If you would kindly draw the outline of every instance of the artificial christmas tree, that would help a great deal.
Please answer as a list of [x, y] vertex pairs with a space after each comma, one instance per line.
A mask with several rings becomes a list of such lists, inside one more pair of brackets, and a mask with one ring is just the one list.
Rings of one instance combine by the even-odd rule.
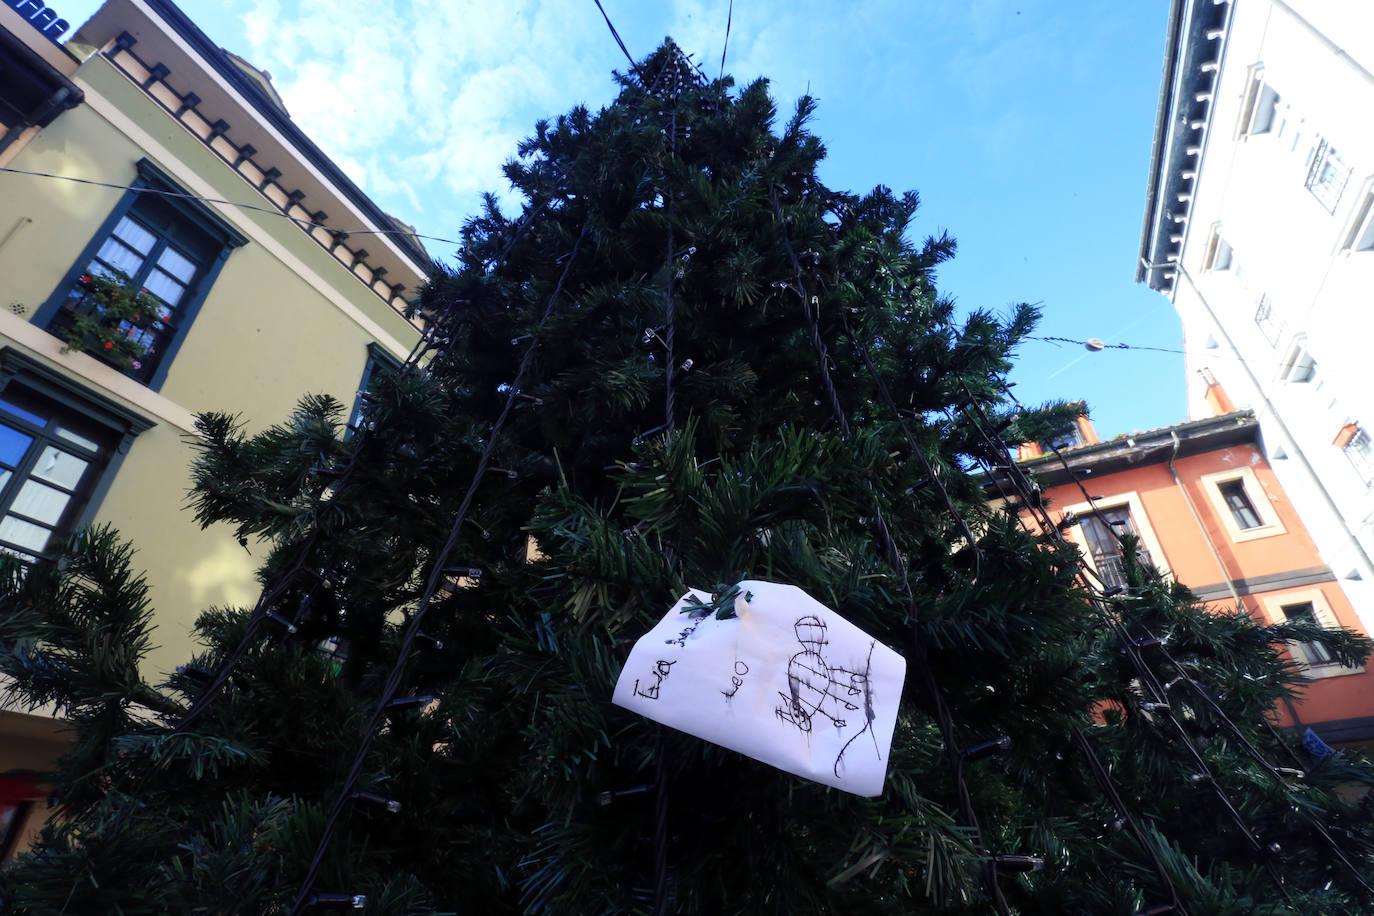
[[[766, 85], [703, 80], [671, 41], [625, 75], [615, 104], [541, 123], [506, 171], [526, 205], [510, 220], [492, 203], [466, 226], [460, 259], [416, 303], [430, 330], [404, 369], [374, 379], [359, 427], [345, 430], [343, 404], [311, 396], [282, 427], [248, 437], [229, 416], [204, 416], [193, 503], [199, 519], [272, 544], [256, 608], [209, 610], [198, 625], [207, 650], [164, 685], [151, 686], [136, 667], [149, 638], [147, 602], [112, 534], [89, 534], [66, 567], [10, 573], [0, 611], [1, 666], [27, 701], [59, 703], [81, 736], [57, 781], [58, 814], [35, 853], [3, 871], [3, 902], [20, 912], [294, 912], [354, 904], [374, 913], [1241, 912], [1362, 912], [1372, 844], [1365, 767], [1345, 756], [1260, 762], [1299, 751], [1264, 726], [1264, 713], [1297, 679], [1278, 647], [1288, 638], [1320, 640], [1348, 662], [1361, 661], [1369, 646], [1348, 634], [1203, 614], [1182, 591], [1135, 567], [1128, 593], [1096, 592], [1054, 527], [988, 508], [984, 486], [999, 486], [1040, 521], [1037, 493], [1009, 461], [1003, 438], [1040, 438], [1078, 408], [1017, 409], [1002, 387], [1012, 349], [1034, 327], [1034, 309], [956, 316], [934, 287], [934, 270], [955, 248], [946, 236], [910, 243], [915, 194], [833, 192], [816, 177], [824, 147], [807, 129], [809, 98], [778, 132]], [[907, 662], [897, 710], [883, 794], [869, 799], [806, 781], [613, 706], [610, 697], [632, 645], [691, 587], [712, 619], [727, 619], [746, 579], [797, 587]], [[824, 638], [798, 621], [799, 656], [823, 656]], [[796, 731], [796, 689], [774, 722]]]

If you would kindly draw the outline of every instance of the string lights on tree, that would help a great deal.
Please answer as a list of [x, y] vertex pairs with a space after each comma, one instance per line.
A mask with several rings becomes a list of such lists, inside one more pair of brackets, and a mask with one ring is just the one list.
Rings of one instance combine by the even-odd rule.
[[[343, 403], [312, 395], [275, 429], [249, 434], [227, 415], [202, 416], [192, 506], [203, 525], [225, 525], [263, 556], [262, 592], [252, 607], [209, 609], [196, 624], [203, 651], [165, 685], [137, 670], [152, 618], [128, 552], [110, 533], [86, 536], [63, 567], [7, 570], [0, 606], [0, 667], [25, 699], [60, 703], [78, 728], [78, 748], [56, 780], [63, 809], [31, 856], [0, 874], [0, 900], [40, 912], [53, 899], [77, 913], [153, 906], [169, 911], [441, 913], [1040, 912], [1204, 913], [1242, 910], [1261, 899], [1309, 912], [1365, 912], [1374, 900], [1365, 878], [1374, 844], [1370, 802], [1342, 800], [1335, 787], [1374, 781], [1354, 755], [1313, 755], [1271, 729], [1261, 716], [1287, 685], [1280, 635], [1242, 619], [1205, 614], [1179, 589], [1132, 563], [1120, 588], [1093, 577], [1042, 492], [1008, 456], [1007, 442], [1045, 438], [1082, 408], [1020, 405], [1003, 385], [1012, 350], [1035, 330], [1034, 308], [959, 316], [932, 278], [955, 246], [944, 234], [912, 242], [916, 195], [832, 191], [816, 175], [825, 149], [808, 127], [813, 99], [780, 121], [765, 84], [711, 80], [671, 41], [639, 61], [630, 59], [616, 103], [539, 123], [506, 170], [525, 205], [509, 217], [492, 200], [466, 224], [457, 264], [437, 276], [413, 306], [426, 328], [401, 369], [375, 373], [352, 431]], [[798, 589], [904, 660], [907, 678], [879, 701], [894, 711], [890, 746], [864, 746], [886, 774], [875, 797], [836, 791], [659, 724], [610, 702], [627, 657], [679, 596], [700, 588], [660, 646], [750, 626], [748, 582]], [[799, 617], [757, 730], [849, 729], [867, 710], [869, 680], [820, 614]], [[761, 672], [733, 657], [703, 693], [725, 719]], [[643, 670], [638, 694], [651, 704], [686, 677], [666, 653]], [[1370, 648], [1346, 634], [1312, 634], [1346, 660]], [[988, 486], [1015, 512], [988, 505]]]

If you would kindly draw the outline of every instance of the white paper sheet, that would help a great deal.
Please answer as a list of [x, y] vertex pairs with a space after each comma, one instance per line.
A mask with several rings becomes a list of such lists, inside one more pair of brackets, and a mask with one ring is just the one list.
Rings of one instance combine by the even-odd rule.
[[613, 702], [664, 724], [744, 754], [788, 772], [862, 796], [877, 796], [882, 791], [906, 666], [903, 658], [794, 586], [749, 580], [739, 584], [750, 599], [736, 602], [738, 617], [719, 620], [711, 613], [695, 618], [687, 613], [689, 595], [708, 603], [711, 595], [694, 590], [683, 596], [654, 628], [636, 642], [616, 685]]

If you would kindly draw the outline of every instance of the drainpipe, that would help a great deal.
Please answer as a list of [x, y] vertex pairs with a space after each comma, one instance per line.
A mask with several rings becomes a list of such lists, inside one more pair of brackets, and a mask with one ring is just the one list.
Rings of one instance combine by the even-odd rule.
[[[1213, 540], [1207, 531], [1195, 504], [1176, 470], [1175, 463], [1181, 444], [1176, 430], [1170, 430], [1173, 447], [1168, 463], [1170, 474], [1183, 497], [1198, 528], [1203, 537], [1229, 591], [1237, 604], [1242, 610], [1246, 609], [1239, 592]], [[1303, 728], [1304, 724], [1291, 700], [1285, 696], [1283, 700], [1297, 728]]]
[[1317, 491], [1343, 533], [1347, 545], [1352, 548], [1366, 570], [1374, 571], [1374, 562], [1349, 526], [1344, 515], [1312, 466], [1298, 440], [1292, 434], [1247, 360], [1242, 355], [1226, 328], [1181, 261], [1171, 262], [1166, 265], [1154, 265], [1142, 258], [1141, 262], [1148, 270], [1160, 266], [1167, 266], [1186, 279], [1194, 294], [1202, 305], [1213, 327], [1219, 332], [1249, 380], [1257, 396], [1263, 403], [1267, 417], [1275, 423], [1285, 438], [1294, 445], [1293, 452], [1315, 485]]
[[1181, 443], [1175, 430], [1170, 430], [1173, 446], [1172, 452], [1168, 461], [1168, 467], [1172, 477], [1187, 505], [1199, 531], [1202, 535], [1227, 587], [1239, 607], [1245, 609], [1242, 599], [1212, 539], [1208, 533], [1192, 499], [1175, 468], [1175, 463]]

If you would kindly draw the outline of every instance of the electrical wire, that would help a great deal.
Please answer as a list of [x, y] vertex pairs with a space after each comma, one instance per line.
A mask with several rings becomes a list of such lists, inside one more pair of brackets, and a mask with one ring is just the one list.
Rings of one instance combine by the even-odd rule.
[[307, 231], [316, 228], [322, 228], [334, 234], [344, 236], [363, 235], [408, 237], [458, 246], [463, 243], [455, 240], [399, 229], [335, 229], [321, 222], [292, 216], [278, 208], [231, 200], [206, 197], [194, 194], [120, 184], [46, 172], [8, 167], [0, 167], [0, 172], [59, 180], [123, 191], [154, 195], [169, 198], [190, 200], [204, 203], [225, 205], [286, 218]]
[[612, 36], [629, 63], [633, 71], [639, 76], [643, 85], [643, 78], [635, 61], [615, 27], [600, 0], [593, 0], [600, 11], [610, 31]]
[[467, 489], [452, 522], [448, 539], [434, 559], [424, 590], [418, 601], [397, 651], [397, 656], [344, 784], [327, 818], [310, 865], [291, 911], [294, 916], [307, 905], [325, 853], [365, 765], [367, 755], [399, 687], [411, 654], [411, 649], [448, 565], [450, 555], [457, 543], [467, 519], [467, 513], [488, 469], [501, 433], [520, 395], [521, 386], [539, 344], [539, 333], [550, 317], [565, 285], [589, 228], [589, 223], [584, 223], [557, 283], [550, 295], [543, 314], [528, 342], [501, 412], [494, 423]]
[[[1173, 713], [1172, 705], [1168, 703], [1167, 690], [1140, 657], [1136, 642], [1124, 633], [1121, 647], [1142, 679], [1166, 710], [1164, 717], [1182, 737], [1184, 746], [1190, 753], [1234, 822], [1240, 827], [1255, 851], [1263, 855], [1258, 839], [1217, 783], [1205, 761]], [[1160, 648], [1165, 658], [1231, 731], [1249, 755], [1272, 777], [1287, 790], [1288, 784], [1240, 729], [1161, 643]], [[1303, 810], [1303, 817], [1365, 892], [1374, 897], [1374, 890], [1331, 835], [1327, 827], [1308, 811]], [[1051, 449], [1092, 507], [1093, 513], [1113, 530], [1084, 487], [1082, 480], [1070, 466], [1059, 449], [1050, 443]], [[1263, 865], [1284, 898], [1291, 904], [1292, 900], [1272, 860], [1266, 858]], [[1145, 639], [1154, 640], [1154, 636], [1122, 608], [1120, 616], [1141, 630]], [[1120, 632], [1121, 621], [1114, 615], [1109, 613], [1104, 616], [1109, 626]], [[1014, 480], [1018, 474], [1025, 480], [1021, 469], [1008, 459], [1009, 476]], [[1050, 524], [1046, 530], [1062, 542], [1066, 542], [1056, 525]], [[1020, 408], [1025, 409], [1007, 387], [1003, 391]], [[1275, 734], [1276, 739], [1291, 756], [1293, 751]], [[1086, 563], [1080, 559], [1080, 569], [1087, 570]]]
[[727, 22], [722, 50], [719, 79], [723, 78], [723, 74], [731, 29], [733, 14], [733, 0], [729, 0], [727, 16]]

